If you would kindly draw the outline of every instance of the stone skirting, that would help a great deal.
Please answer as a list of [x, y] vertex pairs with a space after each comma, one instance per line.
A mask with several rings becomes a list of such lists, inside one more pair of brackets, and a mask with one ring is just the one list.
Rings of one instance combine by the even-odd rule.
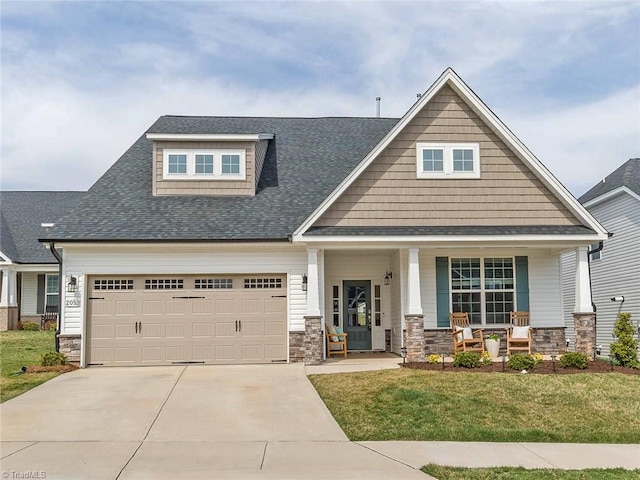
[[322, 320], [322, 316], [305, 316], [304, 353], [304, 361], [306, 365], [320, 365], [323, 361], [323, 341]]
[[594, 348], [596, 344], [596, 314], [592, 312], [588, 313], [574, 313], [575, 343], [575, 351], [584, 353], [590, 357], [594, 354]]
[[16, 306], [14, 307], [0, 307], [0, 331], [15, 330], [17, 326], [18, 320], [18, 307]]
[[305, 332], [299, 331], [290, 331], [289, 334], [289, 359], [290, 363], [295, 363], [304, 361], [305, 352], [304, 348], [304, 344]]
[[60, 352], [66, 354], [69, 363], [78, 364], [80, 363], [81, 341], [81, 336], [74, 334], [59, 334], [58, 336], [60, 347]]
[[406, 358], [408, 362], [422, 362], [426, 361], [425, 354], [424, 315], [405, 315], [406, 329], [406, 337], [405, 341], [406, 351]]
[[[545, 328], [533, 328], [533, 346], [532, 351], [546, 355], [558, 354], [566, 352], [566, 344], [565, 327], [549, 327]], [[425, 355], [445, 353], [447, 356], [451, 356], [453, 352], [453, 343], [450, 329], [424, 330], [425, 344]], [[506, 355], [506, 328], [483, 328], [484, 335], [497, 332], [500, 336], [500, 355]]]

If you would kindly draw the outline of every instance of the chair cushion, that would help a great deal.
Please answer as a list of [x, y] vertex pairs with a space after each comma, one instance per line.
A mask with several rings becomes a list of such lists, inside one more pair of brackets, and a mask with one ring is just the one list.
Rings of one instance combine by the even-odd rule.
[[333, 335], [337, 334], [336, 328], [332, 325], [329, 325], [328, 329], [330, 336], [331, 334], [330, 338], [332, 342], [336, 342], [339, 341], [339, 337]]
[[[464, 334], [464, 332], [461, 334], [459, 334], [455, 335], [456, 342], [461, 342], [463, 338]], [[454, 328], [456, 332], [464, 330], [463, 329], [463, 328], [459, 326], [456, 325]]]
[[463, 328], [463, 335], [464, 339], [472, 339], [474, 338], [472, 330], [470, 327], [465, 327], [467, 328]]
[[521, 326], [519, 327], [513, 327], [511, 338], [521, 339], [528, 339], [529, 337], [529, 326]]
[[343, 328], [338, 326], [335, 327], [336, 332], [338, 335], [339, 341], [343, 341], [345, 340]]

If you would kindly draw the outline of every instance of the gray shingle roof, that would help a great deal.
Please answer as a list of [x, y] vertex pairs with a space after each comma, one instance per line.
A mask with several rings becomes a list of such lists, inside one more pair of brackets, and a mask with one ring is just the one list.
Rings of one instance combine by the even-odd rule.
[[2, 191], [0, 195], [0, 213], [1, 217], [0, 234], [0, 250], [15, 263], [57, 263], [52, 254], [46, 249], [44, 245], [38, 242], [38, 238], [46, 235], [46, 229], [41, 226], [42, 223], [55, 223], [61, 215], [72, 208], [85, 193], [69, 191]]
[[163, 116], [148, 129], [149, 133], [226, 133], [268, 133], [276, 135], [269, 146], [255, 197], [152, 196], [152, 143], [143, 136], [96, 182], [76, 208], [59, 220], [45, 237], [55, 240], [138, 240], [143, 241], [250, 240], [286, 240], [293, 232], [383, 137], [397, 123], [398, 119], [374, 118], [268, 118]]
[[621, 187], [625, 186], [635, 193], [640, 195], [640, 157], [630, 159], [609, 175], [602, 181], [597, 184], [579, 198], [579, 201], [583, 204], [600, 196]]

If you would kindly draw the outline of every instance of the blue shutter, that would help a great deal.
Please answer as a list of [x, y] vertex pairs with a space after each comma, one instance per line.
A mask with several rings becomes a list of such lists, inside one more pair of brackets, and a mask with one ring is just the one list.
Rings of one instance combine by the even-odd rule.
[[436, 257], [436, 289], [437, 311], [437, 327], [450, 327], [449, 312], [450, 299], [449, 282], [449, 264], [448, 257]]
[[516, 256], [515, 261], [516, 287], [516, 308], [520, 311], [529, 311], [529, 289], [528, 266], [528, 256]]

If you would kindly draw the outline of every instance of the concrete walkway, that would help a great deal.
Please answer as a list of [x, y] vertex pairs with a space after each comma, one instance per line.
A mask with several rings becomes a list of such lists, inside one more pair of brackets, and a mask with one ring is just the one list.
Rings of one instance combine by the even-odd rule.
[[520, 465], [529, 468], [640, 467], [640, 445], [501, 444], [438, 442], [349, 442], [306, 378], [305, 373], [349, 371], [398, 367], [399, 358], [381, 356], [368, 359], [354, 355], [345, 362], [333, 361], [319, 367], [305, 367], [301, 365], [156, 367], [138, 368], [99, 368], [80, 370], [60, 376], [0, 406], [0, 477], [5, 478], [28, 478], [25, 473], [49, 479], [277, 479], [429, 479], [418, 468], [427, 463], [466, 466]]

